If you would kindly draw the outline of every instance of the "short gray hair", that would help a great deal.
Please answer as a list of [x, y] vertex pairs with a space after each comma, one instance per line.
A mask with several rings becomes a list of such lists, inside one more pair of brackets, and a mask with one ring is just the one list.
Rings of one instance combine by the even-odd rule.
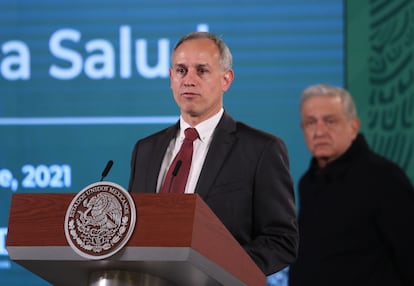
[[307, 87], [303, 92], [301, 96], [300, 103], [300, 108], [302, 109], [304, 102], [308, 99], [313, 97], [322, 96], [339, 97], [343, 104], [345, 113], [348, 119], [357, 118], [357, 112], [355, 104], [353, 99], [351, 95], [348, 91], [341, 87], [324, 84], [318, 84]]
[[209, 32], [192, 32], [183, 36], [177, 43], [174, 48], [174, 52], [183, 42], [190, 40], [199, 39], [208, 39], [214, 42], [218, 48], [219, 49], [220, 57], [220, 63], [222, 67], [224, 70], [231, 69], [232, 67], [232, 55], [229, 48], [226, 44], [220, 37]]

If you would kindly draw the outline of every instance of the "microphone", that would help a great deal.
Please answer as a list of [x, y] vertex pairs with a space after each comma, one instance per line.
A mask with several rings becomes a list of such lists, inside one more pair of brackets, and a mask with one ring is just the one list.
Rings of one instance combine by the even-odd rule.
[[173, 182], [178, 173], [180, 169], [182, 164], [182, 160], [178, 160], [176, 163], [176, 164], [172, 172], [171, 180], [170, 180], [168, 188], [168, 193], [170, 193]]
[[106, 166], [101, 175], [101, 177], [100, 181], [104, 181], [102, 180], [107, 176], [109, 172], [112, 167], [113, 163], [113, 160], [109, 160], [106, 165]]

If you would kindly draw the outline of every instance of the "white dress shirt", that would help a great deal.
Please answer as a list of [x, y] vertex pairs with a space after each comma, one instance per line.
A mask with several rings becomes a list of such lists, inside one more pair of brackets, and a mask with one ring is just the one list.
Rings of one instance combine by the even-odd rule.
[[[188, 180], [186, 186], [185, 193], [194, 193], [197, 182], [212, 139], [213, 133], [224, 111], [222, 108], [217, 114], [195, 126], [194, 125], [200, 137], [193, 142], [193, 156]], [[180, 129], [175, 138], [170, 143], [163, 160], [157, 184], [157, 192], [159, 192], [162, 186], [165, 177], [169, 167], [179, 150], [185, 137], [184, 130], [191, 127], [188, 123], [184, 121], [180, 115]]]

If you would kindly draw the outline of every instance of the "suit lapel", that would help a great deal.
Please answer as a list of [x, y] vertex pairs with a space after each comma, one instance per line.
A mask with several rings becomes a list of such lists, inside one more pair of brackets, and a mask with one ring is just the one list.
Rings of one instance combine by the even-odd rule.
[[236, 136], [233, 135], [236, 129], [236, 124], [234, 120], [225, 112], [222, 118], [216, 128], [214, 132], [213, 138], [210, 146], [203, 166], [201, 171], [197, 185], [195, 190], [201, 197], [206, 198], [210, 189], [214, 183], [224, 161], [231, 149], [236, 140]]
[[158, 177], [164, 156], [172, 138], [175, 137], [179, 127], [179, 124], [175, 124], [164, 131], [152, 144], [154, 144], [154, 148], [152, 150], [151, 154], [147, 154], [149, 155], [148, 163], [149, 161], [148, 169], [146, 173], [148, 177], [146, 184], [146, 190], [151, 190], [156, 191], [157, 185]]

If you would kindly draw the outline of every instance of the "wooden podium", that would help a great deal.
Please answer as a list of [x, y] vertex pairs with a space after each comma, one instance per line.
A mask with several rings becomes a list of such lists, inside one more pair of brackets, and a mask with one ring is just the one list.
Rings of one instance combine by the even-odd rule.
[[55, 286], [93, 285], [92, 278], [94, 274], [103, 272], [112, 273], [129, 273], [144, 274], [164, 282], [151, 283], [143, 281], [141, 285], [211, 286], [220, 285], [230, 286], [235, 285], [266, 286], [266, 277], [230, 233], [199, 196], [195, 194], [131, 194], [135, 203], [137, 219], [133, 234], [124, 248], [111, 257], [101, 260], [89, 260], [80, 256], [68, 245], [64, 230], [65, 213], [71, 201], [76, 194], [14, 194], [12, 198], [6, 246], [11, 259]]

